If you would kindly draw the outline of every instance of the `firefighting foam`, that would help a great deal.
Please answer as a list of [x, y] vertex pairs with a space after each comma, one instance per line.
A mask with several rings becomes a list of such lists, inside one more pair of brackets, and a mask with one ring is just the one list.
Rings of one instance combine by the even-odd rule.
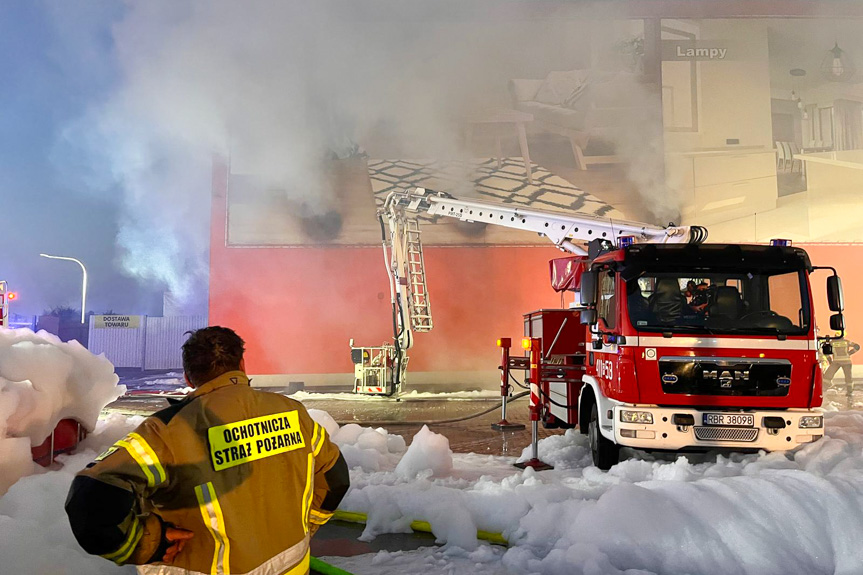
[[31, 446], [38, 446], [50, 435], [60, 419], [69, 417], [77, 419], [84, 427], [92, 430], [102, 408], [125, 392], [125, 386], [117, 386], [118, 378], [111, 363], [103, 357], [96, 357], [76, 342], [64, 343], [55, 336], [42, 331], [37, 334], [25, 329], [13, 330], [0, 329], [0, 496], [21, 477], [38, 471], [30, 452]]
[[[311, 409], [310, 414], [329, 432], [348, 460], [353, 486], [342, 508], [369, 515], [364, 539], [404, 530], [412, 520], [429, 521], [439, 542], [446, 543], [445, 553], [436, 556], [435, 567], [461, 572], [469, 559], [481, 564], [476, 573], [582, 573], [585, 565], [595, 565], [598, 573], [702, 573], [709, 575], [732, 572], [792, 575], [818, 573], [854, 572], [861, 531], [863, 417], [858, 413], [827, 412], [828, 437], [791, 453], [656, 458], [641, 453], [604, 474], [591, 465], [587, 438], [572, 430], [540, 441], [540, 457], [555, 464], [555, 472], [517, 471], [511, 466], [512, 458], [470, 454], [451, 454], [451, 469], [436, 477], [417, 458], [415, 480], [396, 472], [405, 451], [403, 438], [353, 424], [339, 427], [326, 412]], [[63, 502], [73, 474], [142, 421], [115, 414], [100, 422], [75, 455], [61, 457], [62, 468], [19, 480], [0, 501], [0, 558], [10, 573], [31, 573], [49, 570], [60, 575], [121, 573], [125, 571], [99, 558], [85, 555], [75, 543], [62, 515]], [[396, 572], [428, 563], [425, 554], [387, 553], [370, 558], [327, 558], [330, 562], [356, 573]], [[447, 457], [445, 445], [431, 433], [415, 435], [410, 446], [430, 459]], [[495, 551], [476, 541], [476, 529], [504, 534], [511, 547]], [[825, 524], [811, 520], [820, 514], [832, 518]], [[565, 515], [568, 521], [548, 521]], [[643, 525], [656, 526], [647, 533]], [[675, 537], [687, 533], [683, 541]]]

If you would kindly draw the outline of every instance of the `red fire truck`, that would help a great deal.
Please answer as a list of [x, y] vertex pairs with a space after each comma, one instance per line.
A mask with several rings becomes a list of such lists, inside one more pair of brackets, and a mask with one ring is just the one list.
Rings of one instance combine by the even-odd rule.
[[[595, 465], [606, 470], [618, 461], [620, 447], [675, 451], [726, 448], [741, 450], [786, 450], [823, 437], [822, 382], [817, 357], [819, 346], [830, 346], [831, 337], [817, 338], [810, 274], [826, 269], [831, 331], [844, 331], [842, 284], [834, 268], [813, 267], [805, 251], [779, 239], [768, 245], [705, 244], [706, 230], [697, 226], [664, 228], [579, 215], [538, 211], [483, 202], [458, 200], [445, 194], [419, 190], [392, 193], [381, 213], [388, 221], [392, 251], [390, 269], [396, 339], [380, 364], [397, 368], [381, 374], [395, 390], [404, 377], [414, 299], [423, 304], [420, 326], [432, 323], [422, 261], [417, 232], [402, 233], [417, 212], [540, 232], [572, 256], [551, 261], [552, 286], [575, 296], [570, 308], [538, 310], [525, 315], [524, 357], [509, 356], [508, 340], [502, 338], [502, 395], [509, 394], [510, 369], [527, 370], [531, 393], [531, 415], [534, 437], [540, 420], [546, 427], [578, 428], [588, 436]], [[544, 467], [535, 450], [529, 466]], [[410, 290], [419, 284], [420, 299]]]

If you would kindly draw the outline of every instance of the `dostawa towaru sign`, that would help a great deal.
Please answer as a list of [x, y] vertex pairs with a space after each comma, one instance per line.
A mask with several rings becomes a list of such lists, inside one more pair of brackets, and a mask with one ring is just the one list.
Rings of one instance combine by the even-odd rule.
[[218, 471], [256, 460], [305, 447], [304, 438], [300, 430], [298, 411], [291, 411], [241, 421], [209, 428], [208, 433], [212, 461], [216, 471]]
[[116, 328], [125, 329], [137, 329], [141, 327], [141, 322], [142, 316], [138, 315], [94, 315], [94, 321], [93, 328], [98, 329]]

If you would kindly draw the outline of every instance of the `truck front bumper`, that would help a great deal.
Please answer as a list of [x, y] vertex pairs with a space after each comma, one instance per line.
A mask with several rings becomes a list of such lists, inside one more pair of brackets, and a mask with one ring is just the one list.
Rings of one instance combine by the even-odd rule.
[[[719, 409], [706, 410], [683, 407], [663, 407], [639, 405], [616, 405], [613, 409], [613, 423], [614, 441], [620, 445], [641, 449], [679, 450], [689, 448], [723, 448], [777, 451], [787, 450], [819, 439], [824, 436], [823, 413], [819, 410], [796, 409], [788, 410], [770, 410], [766, 409], [738, 410]], [[621, 413], [625, 411], [650, 414], [653, 423], [630, 423], [622, 421]], [[715, 420], [715, 414], [731, 416], [737, 425], [706, 425], [705, 413]], [[820, 427], [800, 427], [802, 417], [820, 418]], [[749, 415], [753, 416], [750, 424], [740, 422]]]

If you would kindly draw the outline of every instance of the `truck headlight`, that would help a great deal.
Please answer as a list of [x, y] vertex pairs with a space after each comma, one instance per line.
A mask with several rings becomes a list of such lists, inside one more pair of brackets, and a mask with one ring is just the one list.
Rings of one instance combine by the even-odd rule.
[[620, 415], [621, 421], [625, 423], [644, 424], [653, 424], [653, 416], [651, 412], [637, 411], [621, 410]]
[[819, 428], [823, 427], [823, 416], [802, 416], [799, 421], [799, 428]]

